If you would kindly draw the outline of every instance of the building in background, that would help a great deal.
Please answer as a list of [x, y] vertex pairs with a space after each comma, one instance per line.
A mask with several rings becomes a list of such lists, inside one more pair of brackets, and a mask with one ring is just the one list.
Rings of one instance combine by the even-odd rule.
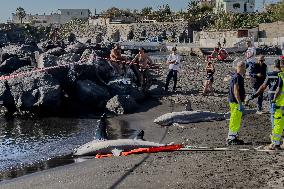
[[251, 13], [255, 12], [255, 0], [216, 0], [215, 12], [220, 12], [220, 11], [236, 13]]
[[199, 3], [199, 5], [204, 6], [204, 5], [211, 6], [215, 6], [216, 0], [200, 0]]
[[[41, 25], [60, 24], [64, 24], [72, 20], [73, 19], [88, 19], [90, 15], [90, 10], [88, 9], [58, 9], [57, 13], [52, 13], [49, 15], [43, 14], [41, 15], [37, 14], [33, 15], [31, 14], [27, 14], [23, 19], [23, 23], [27, 23], [35, 25]], [[12, 13], [12, 23], [19, 23], [21, 22], [19, 18], [17, 17], [15, 13]]]

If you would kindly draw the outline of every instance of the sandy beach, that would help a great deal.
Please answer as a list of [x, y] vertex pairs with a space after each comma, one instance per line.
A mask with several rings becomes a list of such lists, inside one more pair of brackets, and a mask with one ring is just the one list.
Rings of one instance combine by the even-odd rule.
[[[9, 181], [2, 182], [0, 187], [4, 189], [20, 188], [24, 189], [53, 188], [59, 189], [98, 188], [269, 188], [274, 187], [279, 188], [283, 187], [283, 152], [228, 151], [188, 152], [167, 152], [152, 154], [133, 155], [126, 157], [115, 157], [99, 159], [92, 158], [82, 162], [55, 168], [17, 178]], [[164, 127], [154, 124], [153, 120], [159, 116], [169, 112], [180, 111], [185, 109], [186, 104], [190, 101], [194, 110], [203, 110], [219, 112], [228, 112], [227, 94], [228, 90], [228, 84], [223, 78], [233, 70], [231, 64], [216, 64], [215, 89], [214, 95], [204, 97], [200, 93], [204, 76], [203, 63], [192, 56], [183, 66], [183, 70], [180, 75], [179, 84], [179, 93], [158, 96], [140, 104], [140, 108], [133, 114], [129, 114], [108, 119], [111, 128], [119, 122], [123, 123], [133, 130], [143, 129], [145, 133], [145, 139], [156, 142], [181, 144], [204, 147], [224, 147], [228, 129], [228, 120], [223, 121], [205, 122]], [[229, 148], [254, 148], [269, 144], [271, 128], [268, 114], [259, 115], [255, 114], [249, 114], [244, 117], [243, 125], [240, 135], [247, 145]], [[162, 83], [167, 69], [162, 69], [158, 76], [158, 83]], [[265, 100], [264, 105], [266, 111], [268, 104]], [[248, 80], [246, 80], [249, 94]]]

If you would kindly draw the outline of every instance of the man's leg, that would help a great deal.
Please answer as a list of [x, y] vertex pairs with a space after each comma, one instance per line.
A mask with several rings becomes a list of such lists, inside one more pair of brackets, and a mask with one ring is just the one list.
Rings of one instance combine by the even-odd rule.
[[283, 130], [284, 123], [283, 110], [282, 110], [279, 108], [277, 108], [274, 115], [274, 127], [272, 131], [272, 135], [271, 138], [272, 144], [276, 145], [280, 145], [280, 142]]
[[178, 71], [177, 70], [173, 70], [173, 77], [174, 83], [173, 90], [175, 91], [176, 90], [177, 82], [177, 75]]
[[241, 127], [242, 116], [242, 112], [238, 110], [238, 106], [240, 106], [236, 103], [230, 103], [230, 119], [229, 130], [228, 137], [227, 141], [229, 142], [237, 138], [238, 137], [238, 133]]
[[276, 109], [275, 111], [275, 107], [271, 101], [270, 103], [270, 110], [271, 124], [273, 130], [274, 126], [274, 116]]
[[257, 103], [257, 109], [258, 111], [262, 111], [262, 107], [263, 97], [263, 93], [261, 93], [258, 98]]
[[139, 70], [137, 67], [137, 65], [131, 65], [130, 67], [132, 70], [136, 78], [136, 82], [135, 82], [138, 87], [142, 87], [141, 86], [140, 78], [141, 78]]
[[165, 87], [165, 90], [168, 91], [168, 89], [169, 83], [171, 79], [173, 76], [173, 70], [169, 70], [168, 74], [167, 75]]

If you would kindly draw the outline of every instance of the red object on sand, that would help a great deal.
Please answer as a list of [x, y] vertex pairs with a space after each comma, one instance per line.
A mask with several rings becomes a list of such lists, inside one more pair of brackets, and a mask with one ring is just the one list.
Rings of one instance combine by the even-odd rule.
[[183, 145], [179, 144], [175, 145], [163, 146], [158, 147], [142, 148], [135, 149], [127, 152], [122, 152], [121, 156], [127, 156], [132, 154], [149, 153], [153, 153], [169, 151], [175, 151], [183, 147]]
[[[126, 152], [122, 152], [121, 155], [122, 156], [127, 156], [133, 154], [151, 153], [164, 152], [175, 151], [180, 149], [184, 147], [184, 146], [180, 144], [176, 144], [174, 145], [162, 146], [156, 147], [144, 148], [140, 148], [134, 149], [130, 151]], [[95, 158], [99, 159], [100, 158], [111, 157], [114, 155], [112, 154], [97, 154]]]
[[280, 59], [284, 60], [282, 59], [284, 59], [284, 55], [283, 55], [279, 57], [281, 58]]

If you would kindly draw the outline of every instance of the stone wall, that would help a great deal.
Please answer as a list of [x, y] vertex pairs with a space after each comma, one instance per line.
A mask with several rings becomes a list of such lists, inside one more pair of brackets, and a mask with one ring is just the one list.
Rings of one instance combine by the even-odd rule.
[[218, 42], [223, 43], [224, 39], [226, 39], [226, 47], [233, 47], [241, 41], [248, 39], [256, 41], [258, 36], [258, 32], [257, 28], [252, 29], [246, 30], [247, 29], [241, 30], [219, 31], [208, 31], [194, 32], [194, 37], [195, 41], [199, 41], [200, 46], [203, 47], [212, 47], [210, 48], [216, 47], [216, 46]]
[[[185, 22], [177, 22], [175, 23], [144, 23], [122, 24], [111, 24], [100, 26], [100, 27], [105, 29], [106, 33], [103, 34], [105, 34], [105, 38], [106, 40], [116, 42], [122, 40], [133, 40], [138, 41], [143, 38], [152, 38], [158, 36], [168, 38], [169, 41], [174, 42], [188, 42], [189, 35], [187, 33], [188, 28], [187, 27], [187, 23]], [[97, 27], [99, 26], [90, 25], [89, 27], [92, 28]]]
[[260, 24], [259, 26], [260, 38], [271, 38], [284, 37], [284, 22], [279, 21], [279, 22], [270, 23]]

